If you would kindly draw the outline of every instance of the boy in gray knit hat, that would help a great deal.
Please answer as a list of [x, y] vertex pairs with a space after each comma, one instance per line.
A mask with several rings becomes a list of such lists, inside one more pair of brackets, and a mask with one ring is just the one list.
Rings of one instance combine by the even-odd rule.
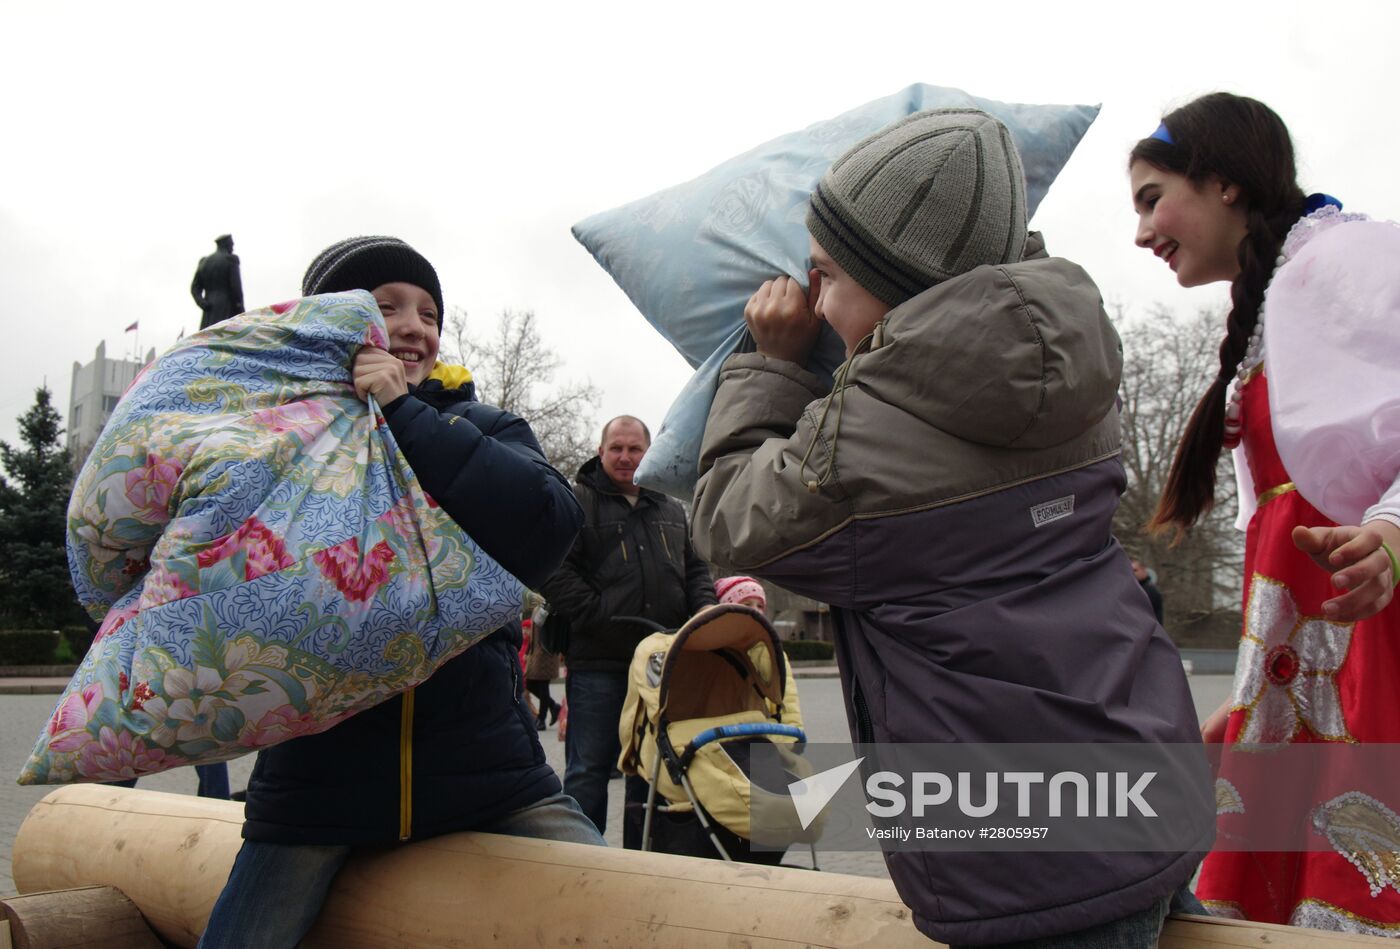
[[[781, 276], [759, 287], [744, 311], [757, 349], [726, 361], [704, 435], [693, 521], [698, 552], [723, 569], [755, 575], [831, 605], [837, 628], [836, 649], [853, 740], [863, 743], [1198, 743], [1196, 716], [1177, 652], [1157, 622], [1111, 527], [1124, 482], [1116, 401], [1121, 350], [1092, 279], [1074, 263], [1046, 256], [1039, 234], [1027, 234], [1022, 166], [1006, 127], [982, 111], [958, 109], [917, 113], [860, 142], [830, 168], [810, 198], [811, 285]], [[1182, 833], [1192, 852], [1048, 853], [886, 851], [891, 876], [922, 932], [953, 945], [1154, 946], [1172, 896], [1190, 878], [1213, 829], [1213, 802], [1203, 787]], [[847, 356], [832, 391], [804, 366], [824, 320], [845, 341]]]
[[980, 111], [948, 109], [914, 114], [857, 144], [833, 165], [814, 190], [807, 217], [813, 266], [809, 292], [789, 277], [765, 282], [744, 311], [754, 336], [779, 348], [769, 353], [802, 365], [815, 342], [820, 320], [828, 321], [846, 344], [848, 357], [888, 311], [932, 286], [981, 266], [1009, 264], [1021, 260], [1026, 237], [1024, 172], [1006, 127]]

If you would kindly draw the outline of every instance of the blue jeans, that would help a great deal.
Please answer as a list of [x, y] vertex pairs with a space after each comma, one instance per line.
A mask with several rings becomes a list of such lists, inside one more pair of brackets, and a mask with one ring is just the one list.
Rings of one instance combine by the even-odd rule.
[[[1192, 913], [1209, 916], [1187, 885], [1183, 885], [1172, 897], [1160, 899], [1149, 908], [1091, 928], [1051, 937], [1044, 937], [1020, 942], [1003, 944], [995, 949], [1156, 949], [1167, 913], [1172, 912]], [[949, 949], [960, 949], [955, 944]]]
[[195, 765], [198, 780], [197, 795], [202, 797], [226, 800], [230, 799], [230, 785], [228, 768], [226, 763], [221, 762], [211, 765]]
[[[286, 845], [244, 840], [227, 882], [214, 907], [198, 949], [218, 949], [255, 946], [261, 949], [291, 949], [299, 943], [318, 918], [332, 881], [352, 851], [350, 846]], [[480, 832], [607, 846], [604, 840], [569, 796], [558, 793], [472, 829]]]
[[567, 705], [566, 762], [563, 791], [572, 796], [601, 833], [606, 830], [609, 777], [620, 756], [619, 723], [627, 691], [627, 673], [622, 671], [570, 670], [565, 680]]
[[1169, 908], [1169, 913], [1180, 913], [1207, 916], [1212, 915], [1195, 895], [1189, 883], [1184, 884], [1173, 894]]

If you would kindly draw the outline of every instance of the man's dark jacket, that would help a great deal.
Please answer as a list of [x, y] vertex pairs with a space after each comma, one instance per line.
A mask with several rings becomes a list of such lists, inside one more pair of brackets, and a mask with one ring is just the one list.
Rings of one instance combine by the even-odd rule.
[[711, 575], [690, 544], [684, 509], [676, 500], [642, 487], [635, 506], [618, 490], [594, 456], [580, 468], [575, 479], [587, 522], [564, 563], [542, 589], [552, 611], [568, 616], [571, 624], [567, 661], [571, 670], [604, 670], [625, 672], [637, 643], [653, 630], [640, 624], [612, 621], [617, 616], [643, 617], [669, 628], [678, 627], [698, 609], [716, 602]]
[[[425, 837], [471, 828], [561, 791], [559, 780], [546, 761], [531, 714], [521, 699], [518, 625], [501, 629], [448, 662], [420, 686], [363, 712], [325, 732], [285, 742], [260, 753], [249, 782], [243, 834], [247, 839], [288, 844], [374, 844]], [[514, 415], [471, 400], [471, 387], [446, 391], [432, 379], [384, 408], [392, 433], [427, 493], [488, 553], [530, 587], [544, 582], [567, 553], [583, 519], [568, 482], [548, 464], [528, 424]]]

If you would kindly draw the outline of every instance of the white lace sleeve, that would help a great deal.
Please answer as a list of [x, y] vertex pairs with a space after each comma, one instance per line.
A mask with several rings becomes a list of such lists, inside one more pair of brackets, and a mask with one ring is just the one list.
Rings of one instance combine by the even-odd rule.
[[1237, 515], [1234, 525], [1237, 530], [1242, 532], [1247, 531], [1249, 523], [1258, 508], [1252, 474], [1247, 463], [1247, 458], [1243, 446], [1236, 446], [1231, 453], [1237, 485]]
[[1284, 465], [1303, 496], [1328, 517], [1341, 524], [1358, 524], [1378, 513], [1400, 513], [1400, 300], [1400, 226], [1333, 214], [1309, 216], [1291, 233], [1283, 251], [1288, 261], [1277, 270], [1265, 301], [1265, 361], [1275, 440]]

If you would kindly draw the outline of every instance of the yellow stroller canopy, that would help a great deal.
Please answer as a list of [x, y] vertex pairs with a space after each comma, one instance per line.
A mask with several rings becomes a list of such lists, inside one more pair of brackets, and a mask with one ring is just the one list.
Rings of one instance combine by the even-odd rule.
[[[671, 812], [693, 808], [702, 825], [709, 829], [706, 814], [740, 837], [750, 838], [750, 809], [754, 795], [769, 793], [754, 788], [736, 755], [726, 748], [728, 741], [762, 739], [782, 745], [805, 741], [795, 683], [775, 630], [762, 613], [740, 604], [724, 604], [704, 608], [676, 632], [655, 632], [637, 645], [629, 671], [628, 692], [618, 729], [622, 749], [618, 768], [625, 774], [639, 774], [651, 784], [646, 827], [658, 794]], [[716, 846], [725, 857], [724, 848], [711, 836]]]

